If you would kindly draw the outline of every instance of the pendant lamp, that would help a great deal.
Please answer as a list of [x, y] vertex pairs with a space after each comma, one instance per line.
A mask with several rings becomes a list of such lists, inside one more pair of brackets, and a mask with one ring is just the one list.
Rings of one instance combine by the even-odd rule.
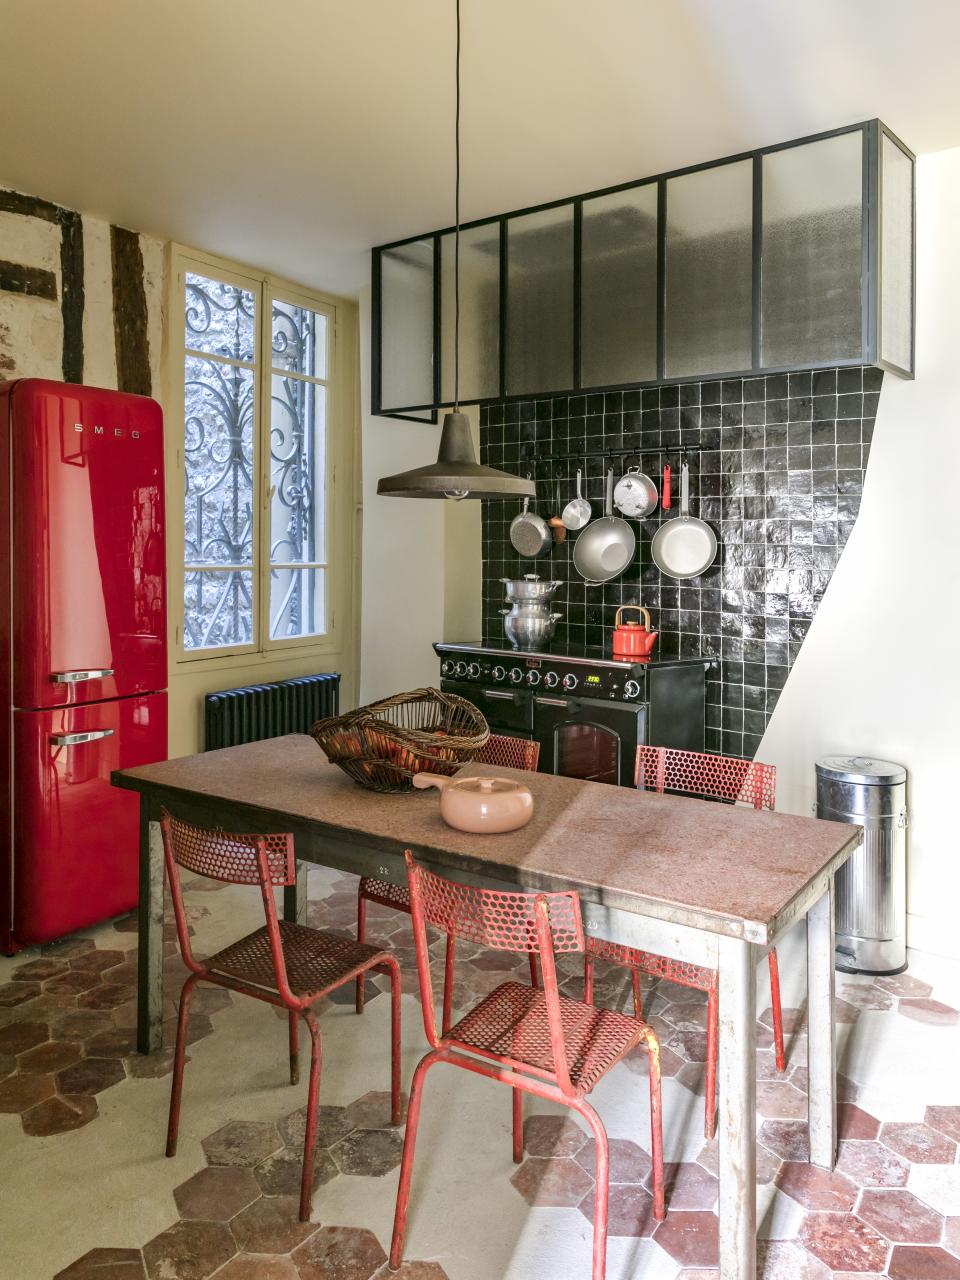
[[468, 418], [459, 409], [460, 263], [460, 59], [461, 38], [460, 0], [456, 0], [455, 230], [454, 239], [455, 320], [454, 325], [454, 410], [444, 415], [437, 462], [380, 479], [377, 489], [379, 495], [414, 498], [483, 499], [535, 496], [535, 487], [531, 480], [477, 463]]

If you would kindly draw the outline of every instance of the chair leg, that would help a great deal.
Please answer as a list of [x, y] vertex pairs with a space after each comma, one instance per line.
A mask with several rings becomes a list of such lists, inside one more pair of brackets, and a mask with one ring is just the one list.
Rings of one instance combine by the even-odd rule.
[[313, 1010], [308, 1010], [303, 1014], [311, 1036], [311, 1066], [308, 1087], [306, 1126], [303, 1156], [299, 1218], [304, 1222], [310, 1221], [312, 1207], [314, 1166], [318, 1121], [318, 1108], [319, 1088], [322, 1065], [322, 1045], [319, 1024]]
[[420, 1061], [413, 1076], [408, 1107], [400, 1176], [388, 1267], [394, 1271], [399, 1270], [402, 1260], [403, 1248], [409, 1204], [412, 1170], [419, 1120], [423, 1086], [427, 1069], [441, 1059], [436, 1051], [431, 1051]]
[[715, 1130], [716, 1104], [716, 1085], [718, 1046], [718, 994], [715, 988], [708, 993], [707, 1048], [705, 1095], [705, 1108], [704, 1129], [705, 1137], [709, 1140], [713, 1138]]
[[[366, 899], [358, 893], [357, 918], [357, 942], [365, 942], [366, 926]], [[358, 1015], [363, 1013], [365, 1001], [365, 971], [359, 974], [356, 980], [356, 1011]]]
[[299, 1031], [298, 1014], [291, 1011], [288, 1015], [289, 1045], [289, 1058], [290, 1080], [291, 1085], [297, 1085], [300, 1077], [299, 1060]]
[[649, 1062], [652, 1170], [652, 1179], [654, 1202], [654, 1218], [662, 1221], [665, 1217], [664, 1165], [662, 1123], [662, 1098], [660, 1053], [659, 1042], [654, 1032], [649, 1029], [646, 1039]]
[[631, 975], [634, 1005], [634, 1015], [637, 1020], [642, 1020], [643, 1016], [643, 1007], [641, 983], [639, 969], [631, 968]]
[[523, 1160], [524, 1143], [523, 1138], [523, 1091], [517, 1088], [512, 1088], [513, 1146], [513, 1160], [515, 1164], [520, 1164]]
[[777, 1072], [784, 1072], [786, 1068], [780, 984], [777, 953], [775, 948], [768, 953], [771, 991], [771, 1001], [776, 1064]]
[[452, 1009], [455, 953], [456, 942], [453, 933], [447, 933], [444, 969], [444, 982], [442, 1012], [442, 1033], [446, 1035], [452, 1023]]
[[185, 1064], [186, 1036], [188, 1026], [190, 1001], [198, 979], [197, 974], [191, 974], [186, 980], [181, 991], [173, 1072], [166, 1149], [166, 1156], [171, 1157], [176, 1154], [181, 1102], [183, 1073]]
[[536, 952], [529, 952], [529, 962], [531, 986], [535, 989], [539, 989], [540, 985], [539, 971]]
[[402, 993], [400, 968], [396, 960], [391, 958], [388, 968], [391, 985], [391, 1123], [398, 1126], [402, 1120], [401, 1081], [401, 1007]]
[[594, 971], [595, 963], [594, 958], [589, 952], [585, 952], [584, 957], [584, 993], [583, 998], [585, 1003], [592, 1006], [594, 1002]]
[[587, 1120], [593, 1132], [596, 1145], [595, 1196], [592, 1268], [591, 1280], [605, 1280], [606, 1268], [606, 1251], [609, 1193], [609, 1150], [607, 1136], [603, 1123], [593, 1107], [580, 1099], [574, 1108]]

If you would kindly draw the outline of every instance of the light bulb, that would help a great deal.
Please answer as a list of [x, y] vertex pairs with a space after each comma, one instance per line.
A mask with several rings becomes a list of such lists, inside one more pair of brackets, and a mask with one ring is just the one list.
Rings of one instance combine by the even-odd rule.
[[460, 501], [466, 498], [470, 491], [466, 489], [459, 490], [444, 491], [444, 498], [454, 501]]

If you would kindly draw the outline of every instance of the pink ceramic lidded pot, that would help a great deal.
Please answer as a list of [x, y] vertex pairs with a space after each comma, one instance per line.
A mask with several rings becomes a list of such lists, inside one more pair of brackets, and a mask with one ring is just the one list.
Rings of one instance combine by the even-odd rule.
[[413, 787], [420, 789], [435, 787], [441, 791], [440, 814], [444, 821], [453, 828], [472, 833], [501, 833], [519, 829], [529, 822], [533, 814], [533, 797], [528, 787], [512, 779], [494, 776], [474, 776], [450, 778], [428, 772], [413, 776]]

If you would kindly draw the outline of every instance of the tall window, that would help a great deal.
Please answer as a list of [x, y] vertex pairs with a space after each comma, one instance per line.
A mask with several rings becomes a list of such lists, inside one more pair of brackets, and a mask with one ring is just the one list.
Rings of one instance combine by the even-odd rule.
[[211, 269], [206, 263], [183, 261], [179, 279], [183, 324], [183, 612], [180, 642], [184, 656], [262, 650], [321, 638], [329, 629], [326, 553], [328, 501], [327, 423], [332, 384], [335, 308], [318, 299], [279, 287], [274, 282]]

